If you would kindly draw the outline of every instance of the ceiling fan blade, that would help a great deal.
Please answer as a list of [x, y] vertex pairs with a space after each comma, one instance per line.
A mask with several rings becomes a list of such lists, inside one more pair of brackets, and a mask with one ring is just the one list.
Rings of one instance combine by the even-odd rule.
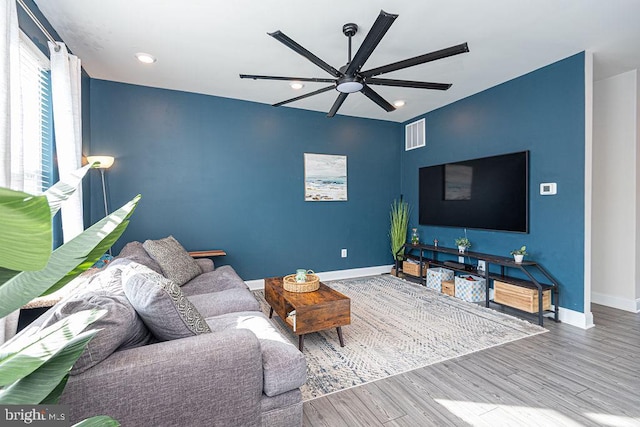
[[367, 78], [366, 83], [370, 85], [377, 85], [390, 86], [412, 88], [426, 89], [441, 90], [446, 90], [450, 88], [452, 84], [437, 83], [429, 82], [412, 81], [404, 80], [389, 79], [379, 78]]
[[349, 93], [343, 93], [341, 92], [331, 108], [327, 115], [328, 118], [334, 117], [338, 110], [341, 106], [347, 97]]
[[334, 89], [335, 89], [335, 85], [330, 85], [332, 86], [325, 87], [309, 93], [293, 98], [274, 104], [271, 105], [275, 107], [276, 107], [289, 103], [309, 97]]
[[360, 70], [391, 26], [398, 15], [388, 13], [382, 10], [381, 10], [379, 15], [364, 40], [354, 57], [349, 64], [345, 72], [346, 75], [351, 75]]
[[273, 80], [294, 81], [317, 82], [322, 82], [331, 83], [335, 82], [335, 79], [325, 78], [315, 78], [293, 77], [276, 76], [254, 75], [240, 74], [240, 78], [257, 80], [258, 79]]
[[280, 31], [278, 31], [268, 34], [288, 47], [304, 57], [330, 74], [336, 77], [341, 77], [343, 73], [341, 73], [333, 67], [303, 47]]
[[459, 45], [454, 46], [422, 55], [376, 68], [361, 72], [360, 75], [364, 77], [371, 77], [410, 67], [432, 61], [463, 53], [469, 52], [467, 42]]
[[388, 112], [394, 111], [396, 109], [393, 105], [389, 103], [376, 92], [365, 84], [362, 89], [361, 92], [370, 99]]

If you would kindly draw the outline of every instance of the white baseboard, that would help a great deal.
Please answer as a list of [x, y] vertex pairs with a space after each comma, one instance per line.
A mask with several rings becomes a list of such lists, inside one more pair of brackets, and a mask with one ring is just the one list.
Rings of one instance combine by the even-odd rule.
[[591, 292], [591, 299], [592, 303], [594, 303], [618, 309], [635, 313], [640, 313], [640, 299], [631, 299], [605, 294], [595, 292]]
[[[558, 315], [559, 320], [564, 323], [583, 329], [589, 329], [595, 326], [593, 322], [593, 316], [591, 311], [584, 313], [560, 307]], [[549, 313], [544, 316], [548, 318], [553, 318], [554, 314], [553, 313]], [[556, 309], [553, 306], [552, 309]]]
[[[378, 266], [336, 271], [320, 272], [317, 273], [322, 281], [337, 280], [376, 275], [389, 273], [394, 265]], [[561, 307], [559, 313], [559, 321], [584, 329], [588, 329], [594, 326], [592, 312], [583, 313], [567, 309]], [[264, 279], [244, 281], [251, 290], [260, 290], [264, 289]]]
[[[321, 272], [316, 273], [322, 281], [337, 280], [360, 277], [376, 275], [382, 274], [390, 272], [393, 265], [385, 265], [381, 266], [378, 266], [335, 271]], [[259, 290], [264, 289], [264, 280], [262, 279], [245, 281], [250, 290]]]

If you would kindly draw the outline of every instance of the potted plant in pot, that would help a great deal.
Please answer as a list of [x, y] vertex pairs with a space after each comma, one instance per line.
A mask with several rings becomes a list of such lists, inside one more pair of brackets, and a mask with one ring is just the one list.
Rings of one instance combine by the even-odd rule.
[[398, 253], [406, 241], [410, 211], [411, 211], [409, 204], [401, 199], [400, 201], [394, 200], [391, 206], [390, 217], [390, 229], [389, 234], [391, 251], [395, 261], [402, 261], [404, 257]]
[[460, 253], [464, 253], [467, 249], [471, 247], [471, 243], [467, 237], [460, 237], [456, 239], [455, 238], [455, 243], [458, 248], [459, 252]]
[[514, 256], [514, 259], [516, 263], [520, 263], [523, 261], [523, 257], [527, 254], [526, 250], [526, 246], [523, 245], [520, 249], [516, 249], [511, 251], [510, 253]]
[[[0, 187], [0, 285], [0, 318], [6, 317], [35, 297], [51, 293], [65, 285], [95, 263], [115, 242], [125, 230], [140, 197], [136, 197], [125, 205], [55, 250], [51, 249], [52, 234], [51, 221], [63, 201], [72, 194], [91, 165], [87, 165], [62, 180], [48, 190], [45, 195], [37, 196]], [[98, 330], [85, 328], [106, 313], [106, 309], [77, 312], [49, 326], [18, 335], [0, 346], [0, 405], [21, 405], [56, 404], [66, 384], [69, 371]], [[118, 422], [106, 416], [97, 416], [76, 424], [84, 426], [119, 426]]]

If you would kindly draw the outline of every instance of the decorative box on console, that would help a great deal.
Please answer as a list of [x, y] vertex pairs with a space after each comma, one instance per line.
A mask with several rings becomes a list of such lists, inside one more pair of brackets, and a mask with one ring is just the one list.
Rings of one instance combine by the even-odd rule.
[[[531, 313], [537, 313], [539, 308], [538, 297], [538, 290], [533, 288], [527, 288], [494, 280], [494, 302], [506, 305]], [[543, 310], [551, 310], [551, 291], [548, 289], [543, 291]]]
[[442, 293], [454, 297], [455, 295], [455, 282], [453, 281], [443, 281], [442, 284]]
[[454, 271], [443, 268], [430, 268], [427, 272], [427, 279], [426, 284], [427, 288], [442, 292], [442, 281], [454, 281]]
[[486, 279], [472, 275], [461, 275], [455, 277], [455, 297], [470, 302], [478, 302], [485, 301], [486, 297]]
[[[420, 276], [420, 264], [416, 262], [403, 261], [402, 271], [407, 274], [418, 277]], [[426, 274], [427, 270], [427, 266], [423, 264], [422, 267], [422, 276], [424, 277]]]

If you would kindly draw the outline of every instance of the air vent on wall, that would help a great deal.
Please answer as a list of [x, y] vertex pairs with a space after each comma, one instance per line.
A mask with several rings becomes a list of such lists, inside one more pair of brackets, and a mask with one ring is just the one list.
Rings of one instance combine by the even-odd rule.
[[405, 132], [405, 151], [411, 150], [416, 148], [425, 147], [425, 120], [424, 118], [406, 125]]

